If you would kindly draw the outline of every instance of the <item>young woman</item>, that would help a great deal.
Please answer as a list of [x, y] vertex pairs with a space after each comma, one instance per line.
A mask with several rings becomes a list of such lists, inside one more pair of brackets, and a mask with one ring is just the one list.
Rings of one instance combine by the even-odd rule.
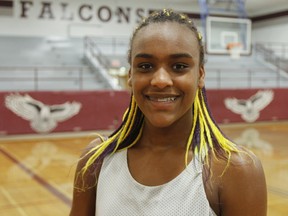
[[122, 125], [107, 138], [99, 138], [92, 143], [79, 162], [76, 173], [72, 207], [70, 215], [84, 216], [88, 215], [107, 216], [184, 216], [189, 215], [202, 216], [206, 215], [261, 216], [266, 215], [267, 201], [265, 178], [261, 164], [254, 154], [238, 146], [224, 136], [212, 118], [207, 105], [204, 84], [205, 71], [204, 66], [204, 51], [202, 43], [202, 39], [193, 22], [185, 15], [176, 13], [171, 10], [164, 10], [153, 13], [143, 21], [135, 31], [131, 39], [128, 59], [130, 66], [128, 83], [131, 88], [131, 104], [124, 115]]

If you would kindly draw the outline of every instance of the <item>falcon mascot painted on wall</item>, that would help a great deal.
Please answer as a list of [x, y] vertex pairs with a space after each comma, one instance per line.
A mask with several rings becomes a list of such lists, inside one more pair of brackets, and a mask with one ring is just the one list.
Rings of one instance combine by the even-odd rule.
[[47, 133], [51, 131], [57, 127], [58, 122], [62, 122], [70, 118], [79, 113], [82, 105], [78, 102], [66, 102], [62, 104], [51, 105], [47, 105], [41, 102], [34, 99], [27, 94], [23, 95], [17, 94], [11, 94], [5, 97], [5, 106], [17, 115], [26, 120], [30, 121], [30, 125], [33, 130], [38, 133]]
[[258, 119], [260, 115], [260, 111], [264, 109], [268, 104], [270, 104], [274, 97], [274, 92], [271, 90], [260, 90], [254, 95], [253, 95], [248, 99], [226, 98], [224, 101], [226, 108], [237, 114], [240, 114], [243, 120], [247, 122], [254, 122]]

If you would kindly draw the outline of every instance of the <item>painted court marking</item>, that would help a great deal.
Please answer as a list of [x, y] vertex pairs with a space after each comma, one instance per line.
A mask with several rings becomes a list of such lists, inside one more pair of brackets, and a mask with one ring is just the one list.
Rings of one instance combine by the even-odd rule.
[[53, 186], [43, 178], [35, 173], [30, 169], [23, 164], [16, 158], [11, 154], [4, 149], [0, 147], [0, 152], [14, 163], [20, 168], [34, 180], [46, 189], [52, 194], [59, 199], [68, 206], [71, 207], [72, 201], [72, 200], [63, 194], [56, 188]]

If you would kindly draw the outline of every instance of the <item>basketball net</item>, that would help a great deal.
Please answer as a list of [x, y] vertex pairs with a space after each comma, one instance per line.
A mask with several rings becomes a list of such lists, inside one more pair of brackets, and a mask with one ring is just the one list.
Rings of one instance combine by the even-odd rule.
[[234, 43], [228, 43], [226, 47], [226, 48], [228, 51], [230, 55], [230, 58], [233, 59], [239, 59], [240, 57], [240, 56], [242, 49], [243, 48], [241, 43], [237, 42], [232, 42]]

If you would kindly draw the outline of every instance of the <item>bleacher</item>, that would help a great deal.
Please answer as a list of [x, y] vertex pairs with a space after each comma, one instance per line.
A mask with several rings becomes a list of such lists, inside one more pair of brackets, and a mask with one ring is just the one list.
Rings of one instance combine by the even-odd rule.
[[0, 56], [0, 91], [24, 91], [57, 90], [96, 90], [109, 88], [106, 81], [83, 59], [84, 51], [84, 46], [83, 39], [49, 38], [23, 37], [0, 37], [0, 45], [1, 49]]
[[[0, 56], [0, 90], [5, 91], [15, 91], [76, 90], [84, 90], [119, 89], [117, 79], [109, 74], [112, 69], [119, 70], [122, 66], [127, 70], [129, 66], [127, 62], [128, 38], [73, 38], [45, 38], [11, 37], [0, 37], [0, 44], [1, 49]], [[206, 61], [205, 65], [206, 73], [206, 89], [231, 89], [254, 88], [277, 88], [288, 87], [288, 72], [283, 70], [267, 61], [264, 56], [260, 54], [258, 49], [253, 49], [251, 55], [242, 56], [236, 60], [227, 55], [206, 55]], [[267, 59], [267, 52], [273, 52], [268, 49], [265, 54]]]
[[242, 56], [237, 59], [230, 58], [229, 56], [213, 55], [207, 55], [207, 61], [205, 66], [206, 72], [206, 87], [216, 89], [230, 89], [255, 88], [269, 88], [288, 87], [288, 78], [285, 74], [285, 72], [280, 73], [280, 72], [276, 67], [272, 68], [264, 61], [258, 57], [254, 49], [252, 55]]

